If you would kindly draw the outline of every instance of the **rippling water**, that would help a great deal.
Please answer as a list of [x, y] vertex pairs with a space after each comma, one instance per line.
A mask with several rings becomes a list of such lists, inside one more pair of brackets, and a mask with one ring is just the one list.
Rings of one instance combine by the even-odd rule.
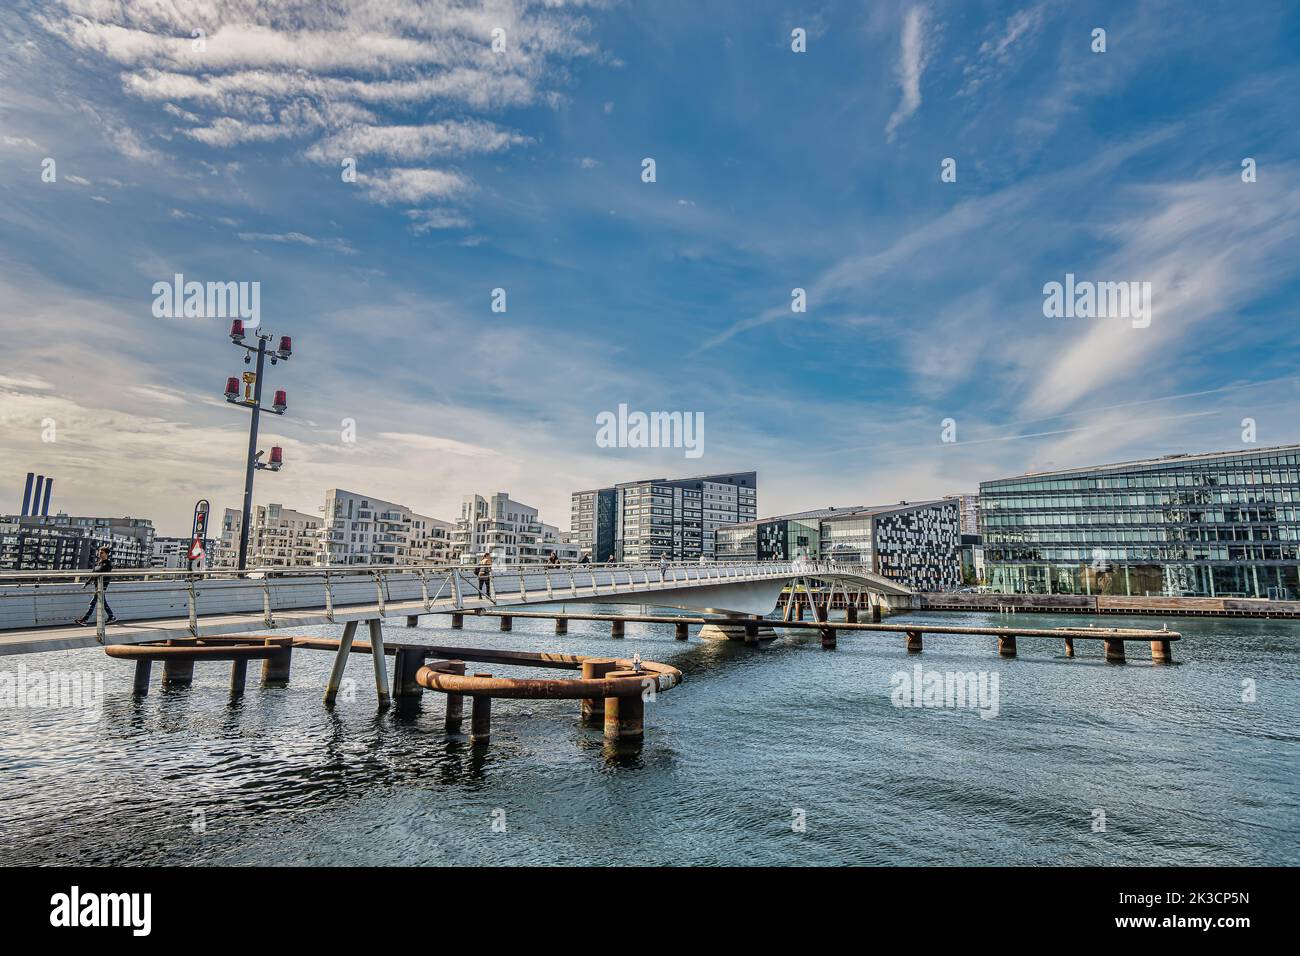
[[[102, 672], [105, 698], [98, 720], [71, 709], [0, 709], [0, 862], [116, 864], [792, 864], [1300, 864], [1300, 623], [1280, 621], [1180, 619], [1173, 667], [1151, 667], [1144, 645], [1132, 645], [1130, 665], [1107, 665], [1089, 641], [1068, 661], [1057, 642], [1020, 638], [1019, 659], [999, 659], [993, 639], [927, 635], [922, 656], [907, 656], [902, 634], [840, 634], [838, 651], [823, 651], [812, 632], [793, 632], [757, 649], [729, 643], [675, 642], [670, 626], [629, 624], [624, 641], [609, 638], [607, 625], [572, 622], [568, 636], [555, 636], [552, 622], [516, 618], [514, 633], [501, 634], [494, 620], [468, 617], [461, 632], [432, 616], [417, 630], [387, 626], [388, 640], [628, 656], [674, 663], [687, 681], [647, 707], [644, 745], [614, 750], [576, 720], [577, 702], [494, 701], [493, 740], [485, 750], [443, 734], [441, 695], [427, 693], [419, 716], [376, 715], [370, 657], [353, 657], [356, 696], [330, 712], [320, 702], [332, 655], [298, 649], [288, 689], [261, 689], [251, 664], [247, 696], [235, 704], [227, 699], [228, 664], [199, 664], [191, 690], [160, 691], [138, 702], [130, 697], [132, 667], [91, 649], [0, 660], [0, 668]], [[895, 708], [890, 676], [919, 664], [934, 671], [986, 671], [998, 674], [998, 716], [987, 720], [971, 709]], [[1039, 626], [1098, 625], [1097, 617], [1016, 615], [1016, 623]], [[994, 614], [908, 615], [907, 619], [969, 624], [1006, 624]], [[1150, 626], [1151, 619], [1105, 618], [1105, 624]], [[1256, 701], [1243, 702], [1243, 681], [1254, 681]], [[539, 672], [478, 665], [497, 674]]]

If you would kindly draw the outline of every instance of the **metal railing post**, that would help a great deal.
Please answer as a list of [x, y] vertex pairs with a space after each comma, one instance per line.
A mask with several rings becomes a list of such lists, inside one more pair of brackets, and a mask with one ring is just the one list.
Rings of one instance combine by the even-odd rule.
[[198, 637], [197, 610], [197, 602], [194, 576], [190, 576], [188, 583], [188, 600], [189, 622], [189, 629], [192, 636]]
[[273, 619], [270, 589], [271, 573], [268, 571], [263, 573], [263, 599], [264, 623], [267, 628], [271, 628], [275, 627]]
[[453, 608], [459, 610], [463, 605], [461, 588], [460, 573], [459, 567], [453, 567], [450, 573], [453, 596]]
[[96, 616], [96, 635], [98, 643], [104, 644], [106, 635], [105, 594], [105, 584], [103, 574], [97, 577], [95, 590], [97, 603]]
[[427, 579], [425, 572], [422, 569], [417, 572], [421, 583], [422, 602], [425, 610], [429, 612], [431, 603], [429, 597]]
[[385, 617], [386, 612], [385, 607], [384, 583], [382, 571], [374, 571], [377, 591], [377, 597], [378, 613], [381, 618]]
[[330, 570], [326, 568], [324, 577], [325, 597], [325, 608], [327, 619], [330, 623], [334, 623], [335, 619], [333, 605], [332, 582], [331, 581]]

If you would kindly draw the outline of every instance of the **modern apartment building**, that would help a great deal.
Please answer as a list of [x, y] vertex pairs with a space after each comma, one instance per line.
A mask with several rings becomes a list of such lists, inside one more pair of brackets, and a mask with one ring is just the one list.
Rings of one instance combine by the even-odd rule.
[[823, 559], [866, 564], [876, 573], [899, 581], [916, 590], [934, 592], [951, 590], [962, 584], [961, 559], [960, 504], [953, 498], [868, 507], [821, 518], [820, 554]]
[[756, 473], [752, 471], [675, 479], [651, 479], [621, 483], [609, 488], [574, 493], [571, 514], [572, 535], [598, 562], [608, 547], [619, 561], [657, 560], [663, 556], [676, 561], [715, 556], [717, 530], [723, 526], [757, 519]]
[[[272, 567], [311, 567], [315, 562], [322, 519], [317, 516], [295, 511], [280, 504], [253, 507], [246, 563], [247, 568]], [[237, 566], [242, 512], [228, 508], [223, 511], [220, 543], [217, 549], [214, 567], [233, 568]]]
[[116, 568], [147, 568], [151, 565], [154, 528], [150, 519], [71, 516], [60, 513], [53, 516], [38, 514], [0, 516], [0, 570], [24, 570], [67, 571], [84, 569], [93, 565], [99, 547], [109, 547]]
[[618, 497], [617, 491], [613, 487], [572, 493], [570, 524], [570, 541], [574, 543], [596, 563], [603, 563], [615, 556]]
[[1247, 450], [1175, 455], [1122, 463], [1031, 474], [980, 483], [981, 528], [989, 584], [1002, 592], [1019, 593], [1276, 597], [1300, 597], [1300, 444]]
[[866, 506], [855, 506], [847, 508], [831, 507], [741, 523], [720, 528], [716, 533], [716, 557], [718, 561], [769, 560], [790, 560], [819, 557], [822, 522], [824, 518], [860, 511]]
[[979, 496], [975, 494], [955, 494], [945, 496], [945, 499], [955, 500], [959, 503], [961, 532], [964, 535], [979, 535]]
[[[189, 567], [188, 556], [192, 538], [168, 537], [157, 536], [153, 539], [151, 565], [155, 569], [185, 570]], [[204, 543], [205, 559], [204, 566], [213, 566], [220, 547], [220, 539], [205, 538]]]
[[448, 522], [415, 513], [408, 506], [340, 489], [332, 489], [327, 492], [325, 504], [321, 507], [322, 517], [315, 563], [319, 565], [399, 565], [448, 563], [452, 558], [452, 525]]
[[507, 492], [499, 492], [487, 498], [477, 495], [467, 495], [463, 498], [461, 513], [452, 532], [452, 545], [463, 561], [477, 561], [484, 553], [491, 553], [494, 561], [505, 564], [538, 563], [545, 560], [546, 553], [543, 547], [544, 527], [535, 508], [513, 500]]

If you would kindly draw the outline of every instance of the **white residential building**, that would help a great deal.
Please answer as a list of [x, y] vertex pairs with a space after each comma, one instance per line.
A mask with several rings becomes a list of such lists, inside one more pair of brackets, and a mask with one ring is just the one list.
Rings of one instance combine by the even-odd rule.
[[580, 554], [580, 547], [561, 540], [559, 528], [541, 523], [536, 508], [512, 500], [507, 492], [499, 492], [488, 498], [476, 495], [466, 495], [463, 500], [461, 513], [452, 534], [452, 547], [462, 562], [476, 562], [482, 554], [490, 552], [496, 562], [507, 564], [528, 564], [545, 562], [551, 552], [557, 553], [561, 561], [576, 560]]
[[449, 563], [452, 559], [451, 544], [453, 524], [415, 513], [407, 506], [339, 489], [327, 491], [316, 557], [317, 565], [401, 565]]
[[[273, 503], [263, 506], [254, 506], [248, 544], [246, 566], [251, 569], [261, 567], [310, 567], [314, 563], [321, 520], [317, 516], [295, 511]], [[215, 557], [215, 567], [234, 568], [238, 566], [238, 553], [242, 516], [241, 512], [233, 509], [224, 509], [220, 542]]]

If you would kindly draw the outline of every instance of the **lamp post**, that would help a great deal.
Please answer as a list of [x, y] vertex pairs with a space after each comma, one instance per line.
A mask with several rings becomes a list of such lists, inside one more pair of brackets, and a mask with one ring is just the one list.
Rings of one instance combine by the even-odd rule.
[[[272, 335], [259, 331], [255, 332], [256, 347], [245, 341], [245, 333], [242, 320], [234, 320], [231, 327], [230, 336], [231, 342], [245, 350], [244, 364], [251, 364], [252, 356], [256, 354], [256, 372], [244, 372], [244, 393], [241, 398], [238, 376], [227, 378], [226, 399], [228, 403], [249, 408], [251, 413], [237, 570], [246, 570], [248, 541], [251, 518], [253, 481], [255, 472], [261, 469], [279, 471], [283, 463], [281, 446], [272, 447], [267, 461], [261, 461], [262, 451], [257, 450], [259, 419], [263, 409], [261, 400], [265, 360], [269, 355], [272, 366], [281, 360], [287, 361], [293, 352], [290, 336], [281, 336], [278, 348], [267, 351]], [[287, 407], [287, 391], [276, 390], [272, 407], [268, 411], [274, 414], [283, 414]]]

